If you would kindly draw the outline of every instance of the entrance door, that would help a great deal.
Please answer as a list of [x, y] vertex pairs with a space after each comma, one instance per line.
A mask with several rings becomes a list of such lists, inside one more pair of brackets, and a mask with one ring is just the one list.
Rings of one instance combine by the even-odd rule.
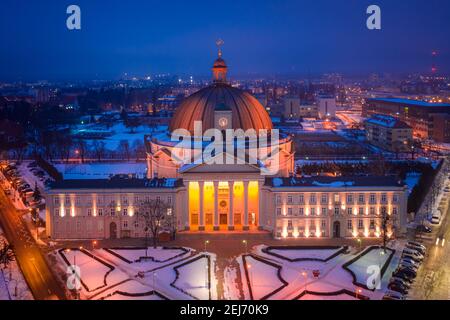
[[334, 221], [333, 230], [333, 237], [336, 238], [340, 238], [340, 222], [336, 221], [335, 223]]
[[115, 222], [111, 222], [110, 225], [110, 239], [117, 239], [117, 224]]

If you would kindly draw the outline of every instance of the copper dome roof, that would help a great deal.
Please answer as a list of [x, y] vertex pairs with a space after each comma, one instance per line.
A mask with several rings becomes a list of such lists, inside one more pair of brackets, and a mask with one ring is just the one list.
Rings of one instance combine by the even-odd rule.
[[[212, 85], [200, 90], [185, 99], [177, 109], [169, 127], [170, 133], [177, 129], [185, 129], [193, 133], [194, 129], [194, 122], [201, 120], [203, 131], [214, 128], [214, 112], [219, 111], [230, 110], [232, 114], [232, 128], [245, 130], [254, 129], [257, 131], [264, 129], [270, 130], [273, 129], [273, 124], [267, 112], [257, 99], [247, 92], [240, 90], [229, 85], [226, 80], [226, 76], [228, 68], [225, 62], [222, 58], [222, 53], [219, 48], [218, 58], [215, 61], [212, 69], [214, 81]], [[220, 42], [219, 46], [224, 42]]]
[[169, 128], [171, 132], [180, 128], [194, 132], [194, 121], [202, 121], [202, 127], [204, 131], [214, 127], [214, 110], [223, 110], [224, 104], [232, 113], [232, 125], [233, 129], [244, 129], [242, 130], [254, 129], [258, 131], [262, 129], [273, 129], [272, 121], [264, 108], [255, 97], [248, 93], [224, 83], [217, 83], [217, 82], [191, 95], [183, 101], [176, 111]]

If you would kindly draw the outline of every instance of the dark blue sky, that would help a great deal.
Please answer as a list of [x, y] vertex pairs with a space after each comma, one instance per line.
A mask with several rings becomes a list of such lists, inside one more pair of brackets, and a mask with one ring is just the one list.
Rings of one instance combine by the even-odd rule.
[[[234, 76], [253, 74], [300, 74], [326, 72], [341, 72], [349, 74], [361, 74], [371, 72], [426, 72], [431, 66], [430, 52], [435, 49], [441, 53], [437, 61], [441, 71], [450, 72], [450, 0], [282, 0], [238, 0], [207, 1], [185, 0], [0, 0], [0, 80], [118, 78], [124, 73], [143, 75], [164, 72], [183, 74], [206, 75], [216, 55], [215, 41], [219, 36], [225, 40], [224, 55]], [[382, 7], [383, 30], [370, 32], [366, 27], [366, 7], [371, 4], [377, 4]], [[78, 4], [82, 11], [82, 31], [68, 31], [66, 27], [66, 7], [71, 4]]]

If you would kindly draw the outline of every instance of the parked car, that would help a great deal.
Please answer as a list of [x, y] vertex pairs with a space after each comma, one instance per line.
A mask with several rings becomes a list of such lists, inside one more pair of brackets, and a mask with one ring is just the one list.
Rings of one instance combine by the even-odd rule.
[[408, 289], [400, 284], [394, 283], [392, 283], [388, 285], [388, 288], [393, 291], [397, 292], [403, 295], [409, 294], [408, 293]]
[[407, 289], [410, 289], [410, 284], [400, 279], [396, 279], [394, 278], [390, 280], [389, 284], [398, 284], [403, 286]]
[[416, 246], [409, 244], [408, 243], [405, 247], [409, 249], [415, 250], [424, 256], [425, 256], [426, 253], [426, 249], [424, 249], [421, 247]]
[[400, 267], [405, 267], [410, 269], [416, 272], [416, 274], [418, 270], [418, 266], [407, 261], [403, 261], [403, 259], [400, 263]]
[[436, 225], [440, 223], [441, 221], [441, 216], [442, 216], [440, 211], [438, 210], [436, 210], [432, 215], [430, 221], [431, 223]]
[[410, 277], [412, 279], [416, 278], [417, 274], [417, 271], [412, 268], [405, 266], [399, 266], [398, 271], [400, 273], [404, 274], [406, 276]]
[[414, 256], [407, 254], [403, 254], [402, 257], [402, 259], [413, 261], [414, 263], [418, 264], [422, 263], [423, 259], [420, 259]]
[[413, 278], [408, 277], [406, 274], [398, 271], [394, 272], [392, 275], [393, 280], [394, 279], [400, 279], [410, 284], [414, 283], [413, 282]]
[[426, 250], [426, 247], [422, 244], [418, 242], [414, 241], [410, 241], [406, 244], [415, 246], [420, 247], [424, 250]]
[[424, 259], [424, 256], [416, 250], [408, 248], [405, 248], [402, 253], [403, 254], [407, 254], [417, 257], [419, 259]]
[[419, 225], [416, 227], [416, 231], [418, 232], [425, 233], [432, 233], [432, 229], [430, 227], [423, 225]]

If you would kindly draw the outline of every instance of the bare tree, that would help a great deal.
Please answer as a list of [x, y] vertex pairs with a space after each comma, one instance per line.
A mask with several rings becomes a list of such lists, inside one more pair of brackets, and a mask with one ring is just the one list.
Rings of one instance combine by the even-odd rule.
[[84, 161], [87, 151], [87, 144], [84, 140], [80, 139], [81, 140], [78, 140], [76, 144], [77, 150], [81, 160], [81, 163], [84, 163]]
[[15, 260], [15, 256], [12, 245], [5, 242], [6, 241], [1, 241], [0, 244], [0, 262], [2, 273], [4, 276], [3, 271], [4, 269], [8, 268], [9, 264]]
[[93, 151], [95, 155], [95, 156], [100, 163], [101, 159], [105, 157], [106, 148], [105, 145], [106, 145], [104, 141], [100, 141], [96, 140], [93, 143]]
[[130, 161], [131, 153], [129, 142], [126, 140], [122, 140], [119, 142], [118, 151], [121, 155], [121, 156], [125, 158], [129, 161]]
[[138, 218], [144, 222], [144, 228], [146, 235], [146, 240], [147, 242], [150, 235], [151, 235], [153, 239], [153, 246], [156, 248], [158, 242], [158, 238], [160, 231], [165, 230], [171, 230], [173, 222], [173, 217], [172, 207], [165, 202], [158, 198], [156, 199], [151, 199], [143, 201], [138, 205], [137, 213], [136, 214]]
[[145, 148], [144, 143], [140, 140], [135, 140], [133, 144], [133, 148], [136, 156], [136, 161], [140, 159], [144, 159], [145, 157]]

